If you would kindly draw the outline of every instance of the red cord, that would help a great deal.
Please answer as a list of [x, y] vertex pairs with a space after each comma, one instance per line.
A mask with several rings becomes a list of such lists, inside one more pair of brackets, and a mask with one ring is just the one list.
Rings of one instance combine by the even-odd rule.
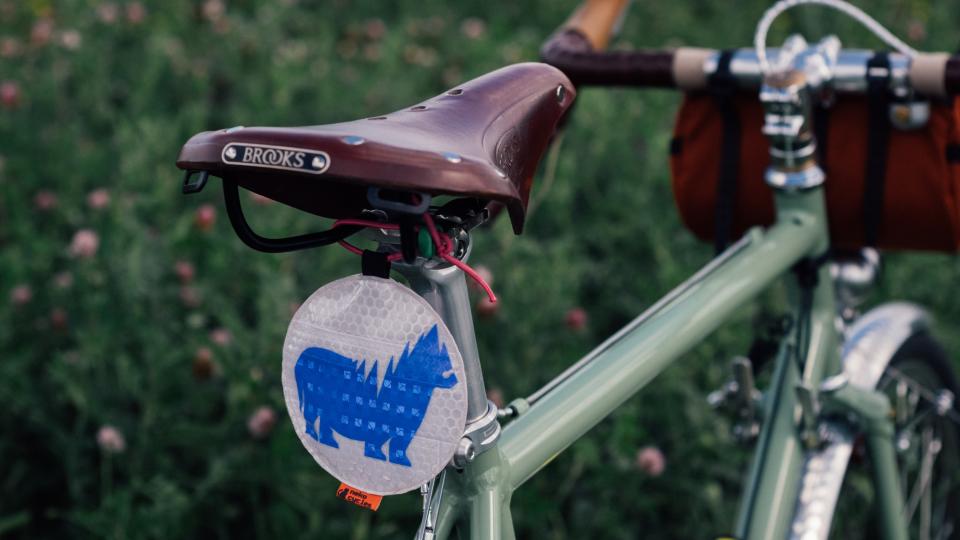
[[432, 217], [426, 213], [423, 215], [424, 221], [438, 251], [438, 255], [447, 262], [459, 268], [478, 283], [487, 295], [491, 303], [495, 303], [498, 301], [496, 296], [490, 287], [481, 276], [468, 265], [457, 259], [449, 254], [452, 250], [452, 246], [449, 240], [445, 237], [441, 237], [436, 229]]
[[390, 230], [398, 230], [400, 225], [389, 223], [384, 223], [370, 220], [350, 219], [338, 219], [333, 225], [334, 228], [345, 225], [353, 225]]
[[[460, 269], [478, 283], [485, 292], [492, 304], [498, 301], [491, 288], [479, 274], [468, 265], [450, 255], [453, 249], [452, 242], [438, 233], [432, 218], [429, 214], [424, 214], [423, 218], [438, 254], [443, 260]], [[352, 219], [340, 219], [333, 224], [334, 228], [345, 225], [353, 225], [391, 230], [399, 230], [399, 225], [366, 220]], [[341, 239], [338, 243], [354, 254], [362, 255], [363, 251], [359, 248]], [[388, 254], [388, 261], [395, 261], [402, 259], [402, 253]]]

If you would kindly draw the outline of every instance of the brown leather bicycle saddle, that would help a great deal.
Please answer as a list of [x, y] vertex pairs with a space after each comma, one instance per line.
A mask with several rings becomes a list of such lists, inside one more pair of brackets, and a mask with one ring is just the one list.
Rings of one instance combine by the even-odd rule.
[[354, 217], [369, 206], [366, 189], [371, 186], [389, 189], [499, 201], [507, 206], [515, 232], [520, 233], [535, 171], [558, 122], [575, 98], [574, 85], [558, 70], [545, 64], [525, 63], [506, 67], [475, 79], [416, 106], [382, 116], [338, 124], [291, 128], [250, 127], [198, 133], [182, 147], [176, 166], [187, 171], [203, 171], [299, 209], [330, 218]]

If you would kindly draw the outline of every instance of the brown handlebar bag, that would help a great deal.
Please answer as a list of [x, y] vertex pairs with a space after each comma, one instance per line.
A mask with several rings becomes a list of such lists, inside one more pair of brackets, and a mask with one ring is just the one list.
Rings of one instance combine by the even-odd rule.
[[[860, 96], [838, 96], [833, 106], [816, 115], [819, 158], [827, 176], [825, 190], [832, 247], [838, 249], [853, 249], [868, 246], [892, 250], [925, 250], [954, 252], [960, 249], [960, 110], [954, 102], [931, 102], [929, 120], [919, 128], [905, 130], [889, 124], [880, 153], [870, 149], [870, 131], [877, 132], [867, 98]], [[672, 188], [683, 223], [701, 240], [717, 240], [719, 232], [733, 240], [752, 226], [773, 224], [774, 218], [773, 190], [762, 180], [769, 161], [768, 143], [762, 132], [763, 110], [755, 94], [738, 94], [724, 101], [709, 93], [686, 94], [677, 117], [671, 151]], [[869, 177], [879, 170], [880, 179], [871, 197]], [[720, 180], [724, 166], [733, 182]], [[737, 137], [732, 145], [723, 138]], [[724, 157], [724, 151], [736, 154]], [[729, 231], [717, 231], [724, 225]]]

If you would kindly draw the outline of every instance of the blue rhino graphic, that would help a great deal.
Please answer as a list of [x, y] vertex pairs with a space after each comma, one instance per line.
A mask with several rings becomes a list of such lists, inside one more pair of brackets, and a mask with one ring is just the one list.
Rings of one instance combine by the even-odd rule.
[[333, 431], [352, 440], [364, 441], [364, 456], [379, 460], [387, 460], [382, 447], [389, 441], [389, 463], [411, 467], [406, 451], [422, 422], [435, 388], [450, 389], [458, 383], [446, 346], [439, 342], [437, 324], [421, 335], [411, 351], [408, 342], [396, 364], [391, 357], [378, 392], [378, 364], [376, 360], [366, 376], [366, 360], [354, 360], [324, 348], [310, 347], [302, 352], [294, 368], [301, 412], [306, 422], [306, 434], [323, 444], [339, 449]]

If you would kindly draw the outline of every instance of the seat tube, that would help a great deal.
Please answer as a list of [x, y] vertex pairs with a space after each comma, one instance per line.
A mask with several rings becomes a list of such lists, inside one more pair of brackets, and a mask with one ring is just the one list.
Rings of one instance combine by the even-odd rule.
[[413, 290], [427, 301], [441, 316], [451, 333], [462, 355], [467, 386], [468, 402], [467, 420], [468, 424], [483, 417], [488, 412], [488, 404], [473, 322], [471, 304], [468, 293], [464, 274], [459, 268], [445, 264], [438, 264], [434, 260], [410, 265], [404, 264], [395, 264], [395, 268], [408, 280]]

